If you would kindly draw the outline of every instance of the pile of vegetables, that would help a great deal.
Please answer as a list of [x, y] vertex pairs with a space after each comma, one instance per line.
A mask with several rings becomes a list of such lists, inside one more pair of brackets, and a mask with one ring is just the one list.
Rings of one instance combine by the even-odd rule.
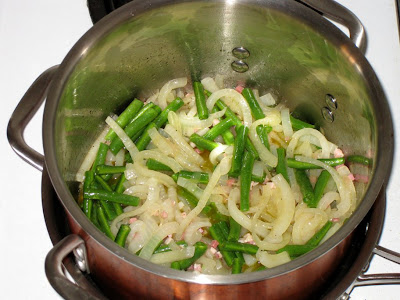
[[360, 156], [344, 156], [341, 150], [312, 125], [295, 118], [283, 104], [277, 104], [274, 95], [268, 93], [259, 97], [258, 90], [247, 87], [224, 88], [221, 75], [188, 84], [187, 78], [178, 78], [168, 82], [145, 101], [134, 99], [120, 115], [106, 118], [107, 125], [87, 154], [76, 177], [82, 184], [79, 202], [84, 213], [105, 235], [141, 258], [176, 269], [211, 274], [233, 274], [275, 267], [304, 254], [318, 246], [338, 230], [357, 207], [355, 181], [369, 182], [366, 176], [355, 176], [350, 172], [349, 163], [370, 167], [371, 159]]

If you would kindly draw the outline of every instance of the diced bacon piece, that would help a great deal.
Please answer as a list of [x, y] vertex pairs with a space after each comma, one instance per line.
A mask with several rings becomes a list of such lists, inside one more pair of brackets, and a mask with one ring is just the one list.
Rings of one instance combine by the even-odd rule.
[[312, 183], [316, 183], [317, 179], [317, 177], [315, 176], [310, 176], [310, 182]]
[[200, 154], [204, 151], [199, 150], [201, 149], [195, 148], [194, 147], [195, 152], [199, 154]]
[[187, 215], [186, 212], [182, 212], [181, 214], [182, 218], [186, 218]]
[[193, 266], [194, 271], [201, 272], [202, 269], [202, 265], [200, 264], [195, 263]]
[[222, 257], [222, 253], [221, 255], [220, 251], [219, 251], [215, 253], [215, 257], [219, 259], [223, 258]]
[[251, 189], [259, 184], [258, 182], [252, 181], [251, 180], [251, 185], [250, 189]]
[[133, 217], [134, 218], [130, 218], [128, 222], [130, 223], [128, 224], [131, 224], [135, 222], [136, 220], [137, 222], [137, 218]]
[[199, 227], [198, 232], [202, 234], [204, 231], [201, 227], [200, 229]]
[[161, 217], [165, 219], [168, 218], [168, 213], [166, 211], [162, 211], [160, 215]]
[[364, 183], [368, 183], [369, 181], [369, 176], [365, 175], [357, 174], [354, 175], [354, 180], [358, 182]]
[[232, 185], [236, 183], [237, 180], [234, 178], [230, 178], [226, 181], [227, 185], [227, 186], [231, 187]]
[[211, 247], [213, 248], [217, 248], [217, 247], [219, 244], [220, 243], [216, 240], [212, 240], [210, 244]]
[[276, 189], [276, 187], [275, 183], [271, 182], [267, 182], [266, 184], [270, 187], [268, 188], [275, 189]]
[[335, 168], [336, 170], [341, 169], [339, 168], [346, 166], [343, 164], [339, 165], [338, 164]]
[[220, 120], [218, 119], [214, 119], [213, 122], [213, 126], [217, 125], [219, 122], [220, 124]]
[[243, 237], [238, 240], [238, 242], [242, 243], [255, 244], [255, 243], [251, 234], [250, 233], [246, 233]]
[[343, 151], [341, 149], [337, 148], [336, 148], [334, 152], [334, 157], [337, 158], [344, 157]]
[[238, 84], [235, 88], [235, 89], [237, 92], [242, 93], [242, 92], [244, 88], [243, 86], [239, 85]]
[[168, 245], [172, 240], [172, 235], [168, 235], [166, 239], [165, 238], [164, 243]]
[[338, 222], [341, 220], [338, 218], [334, 218], [333, 217], [332, 222]]
[[351, 173], [348, 175], [348, 178], [352, 181], [356, 180], [355, 179], [354, 175]]

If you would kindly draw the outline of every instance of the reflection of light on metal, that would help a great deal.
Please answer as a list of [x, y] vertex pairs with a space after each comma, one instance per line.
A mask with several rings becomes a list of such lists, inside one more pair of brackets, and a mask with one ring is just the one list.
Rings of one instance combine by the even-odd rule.
[[353, 66], [357, 69], [357, 71], [361, 73], [362, 71], [361, 67], [357, 62], [356, 58], [354, 57], [350, 51], [350, 49], [345, 45], [341, 45], [340, 48], [345, 56], [352, 65]]
[[236, 0], [226, 0], [226, 3], [230, 5], [231, 5], [235, 4]]

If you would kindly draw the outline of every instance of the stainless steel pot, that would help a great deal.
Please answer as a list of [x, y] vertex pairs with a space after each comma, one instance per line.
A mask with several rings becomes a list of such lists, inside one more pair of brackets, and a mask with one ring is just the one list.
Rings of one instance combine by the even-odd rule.
[[[70, 283], [61, 271], [61, 260], [73, 250], [78, 259], [78, 266], [93, 277], [108, 295], [130, 298], [134, 295], [150, 298], [211, 298], [268, 297], [275, 299], [292, 297], [309, 298], [319, 294], [346, 254], [355, 228], [367, 214], [389, 177], [393, 153], [393, 131], [390, 112], [384, 93], [375, 74], [363, 55], [365, 40], [362, 24], [348, 11], [332, 1], [303, 1], [323, 12], [330, 9], [327, 15], [343, 23], [349, 28], [351, 40], [319, 14], [302, 4], [292, 0], [274, 1], [231, 0], [223, 1], [133, 1], [104, 18], [85, 34], [71, 50], [60, 66], [48, 70], [33, 85], [21, 101], [10, 121], [8, 131], [10, 143], [18, 154], [39, 169], [43, 169], [43, 158], [28, 147], [23, 140], [22, 131], [41, 101], [47, 96], [43, 125], [45, 165], [53, 185], [66, 211], [72, 234], [55, 246], [46, 259], [46, 271], [53, 286], [63, 297], [72, 298], [87, 296], [87, 289]], [[371, 172], [371, 180], [356, 212], [331, 239], [313, 251], [285, 265], [260, 272], [230, 276], [212, 276], [191, 274], [161, 267], [142, 260], [110, 241], [88, 221], [73, 198], [78, 189], [74, 177], [85, 153], [101, 130], [106, 116], [111, 112], [119, 112], [133, 95], [145, 96], [171, 78], [185, 76], [195, 79], [216, 73], [225, 74], [228, 83], [243, 81], [264, 91], [271, 89], [278, 92], [282, 99], [291, 110], [323, 128], [326, 135], [348, 154], [373, 154], [374, 166]], [[231, 51], [237, 47], [243, 47], [250, 56]]]

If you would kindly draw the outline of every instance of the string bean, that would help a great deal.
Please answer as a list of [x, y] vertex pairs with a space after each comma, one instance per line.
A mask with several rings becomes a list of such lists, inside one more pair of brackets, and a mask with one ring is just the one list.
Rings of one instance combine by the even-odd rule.
[[250, 202], [250, 195], [251, 179], [252, 171], [254, 163], [255, 158], [253, 154], [247, 151], [246, 151], [243, 158], [243, 165], [240, 172], [240, 210], [244, 212], [249, 210]]

